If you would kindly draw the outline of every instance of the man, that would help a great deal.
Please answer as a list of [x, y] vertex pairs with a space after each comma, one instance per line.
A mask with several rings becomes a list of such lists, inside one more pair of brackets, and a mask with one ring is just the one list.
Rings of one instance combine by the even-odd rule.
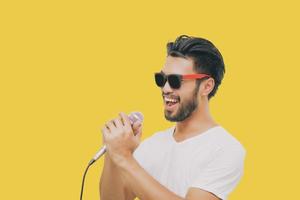
[[233, 190], [238, 183], [243, 173], [243, 167], [245, 151], [242, 145], [222, 127], [214, 121], [209, 111], [209, 101], [215, 94], [223, 78], [225, 70], [222, 56], [216, 47], [209, 40], [182, 35], [174, 41], [167, 44], [168, 55], [164, 66], [161, 72], [155, 74], [156, 84], [161, 88], [164, 105], [165, 118], [170, 121], [177, 122], [175, 126], [155, 134], [139, 145], [141, 134], [141, 125], [137, 122], [131, 126], [128, 117], [122, 112], [118, 118], [109, 121], [102, 129], [104, 143], [107, 147], [104, 167], [100, 183], [100, 192], [101, 200], [131, 200], [137, 197], [142, 200], [210, 200], [227, 199], [228, 194]]

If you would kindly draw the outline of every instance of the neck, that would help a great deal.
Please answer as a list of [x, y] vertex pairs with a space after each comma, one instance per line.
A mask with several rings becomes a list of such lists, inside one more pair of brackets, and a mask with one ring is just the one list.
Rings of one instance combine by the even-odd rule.
[[196, 133], [202, 132], [212, 127], [217, 126], [217, 124], [213, 119], [210, 113], [209, 108], [208, 101], [207, 99], [203, 99], [196, 110], [186, 119], [184, 121], [178, 122], [176, 124], [176, 130], [174, 135], [181, 136], [187, 136], [192, 135]]

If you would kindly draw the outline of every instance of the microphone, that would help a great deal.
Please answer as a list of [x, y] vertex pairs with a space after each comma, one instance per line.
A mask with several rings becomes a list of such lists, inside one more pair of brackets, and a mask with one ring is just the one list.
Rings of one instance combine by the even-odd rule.
[[[141, 112], [131, 112], [128, 117], [129, 117], [129, 119], [132, 126], [136, 121], [140, 121], [142, 123], [144, 118]], [[89, 164], [91, 164], [98, 160], [106, 151], [106, 147], [104, 144], [104, 146], [100, 148], [100, 149], [90, 161]]]

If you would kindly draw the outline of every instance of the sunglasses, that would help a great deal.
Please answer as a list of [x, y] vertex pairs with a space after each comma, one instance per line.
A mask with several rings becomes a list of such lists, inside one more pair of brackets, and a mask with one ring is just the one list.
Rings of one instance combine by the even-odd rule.
[[205, 74], [186, 74], [188, 75], [173, 74], [165, 75], [164, 73], [160, 72], [159, 73], [155, 73], [155, 81], [157, 86], [160, 87], [164, 87], [165, 83], [168, 81], [169, 84], [172, 89], [178, 89], [182, 86], [181, 85], [182, 80], [201, 79], [206, 77], [210, 77], [209, 75]]

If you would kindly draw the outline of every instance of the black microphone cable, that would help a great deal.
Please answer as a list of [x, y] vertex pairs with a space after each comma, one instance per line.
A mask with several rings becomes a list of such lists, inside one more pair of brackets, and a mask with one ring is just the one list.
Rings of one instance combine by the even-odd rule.
[[88, 170], [89, 168], [95, 161], [93, 158], [88, 164], [88, 165], [85, 171], [83, 176], [81, 189], [80, 196], [80, 200], [82, 200], [83, 193], [84, 189], [85, 178]]

